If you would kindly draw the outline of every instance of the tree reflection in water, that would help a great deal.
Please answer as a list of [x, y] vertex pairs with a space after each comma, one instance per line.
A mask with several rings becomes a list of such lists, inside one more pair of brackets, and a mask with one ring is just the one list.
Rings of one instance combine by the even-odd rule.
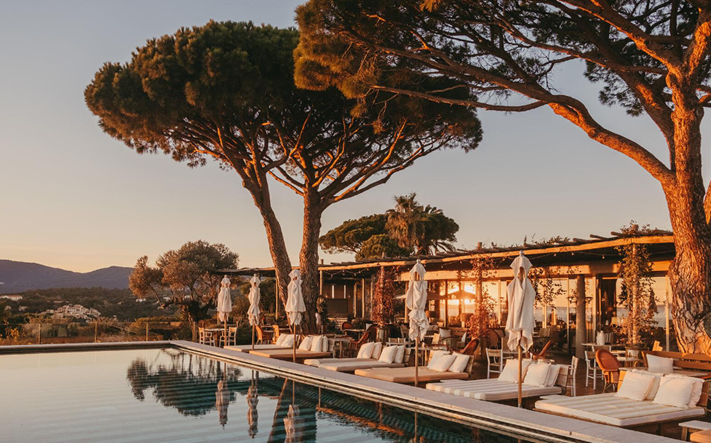
[[[221, 362], [187, 353], [175, 353], [168, 349], [162, 351], [154, 361], [150, 363], [143, 358], [136, 358], [127, 369], [127, 378], [135, 398], [144, 402], [146, 395], [146, 390], [153, 389], [152, 396], [165, 407], [175, 407], [181, 415], [196, 416], [204, 415], [216, 408], [219, 402], [224, 409], [235, 398], [235, 389], [230, 389], [230, 382], [237, 382], [241, 374], [240, 369], [229, 365], [224, 370]], [[226, 411], [222, 410], [220, 420], [223, 425], [226, 421]]]

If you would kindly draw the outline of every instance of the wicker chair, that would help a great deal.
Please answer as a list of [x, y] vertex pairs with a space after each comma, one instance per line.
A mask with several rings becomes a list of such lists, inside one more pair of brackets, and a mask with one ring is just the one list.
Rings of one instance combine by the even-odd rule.
[[620, 372], [620, 364], [616, 357], [609, 351], [602, 349], [596, 351], [595, 357], [598, 366], [602, 372], [604, 381], [603, 392], [605, 392], [608, 387], [612, 386], [615, 391], [617, 390], [617, 386], [619, 382]]
[[533, 360], [538, 360], [547, 358], [546, 357], [546, 355], [551, 346], [552, 346], [553, 342], [552, 340], [548, 340], [548, 341], [543, 347], [537, 354], [533, 355]]
[[272, 327], [273, 331], [272, 340], [274, 343], [278, 339], [281, 332], [280, 329], [279, 325], [275, 323]]
[[474, 355], [480, 344], [480, 340], [477, 338], [470, 340], [467, 344], [460, 352], [461, 354], [470, 355]]
[[272, 335], [271, 331], [265, 331], [261, 326], [257, 325], [255, 325], [256, 339], [256, 343], [259, 344], [263, 344], [270, 343], [272, 340]]
[[347, 321], [343, 323], [342, 322], [341, 329], [343, 331], [345, 331], [349, 329], [354, 329], [354, 328], [353, 324]]

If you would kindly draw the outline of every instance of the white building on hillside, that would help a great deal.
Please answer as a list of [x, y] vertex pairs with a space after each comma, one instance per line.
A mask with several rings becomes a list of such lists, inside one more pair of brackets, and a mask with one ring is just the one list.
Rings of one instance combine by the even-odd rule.
[[46, 314], [52, 314], [53, 318], [59, 319], [68, 318], [87, 320], [98, 318], [102, 315], [98, 310], [91, 308], [87, 308], [81, 305], [77, 304], [75, 305], [64, 305], [53, 310], [53, 312], [45, 311]]
[[19, 301], [23, 299], [24, 298], [20, 295], [2, 295], [1, 297], [0, 295], [0, 299], [5, 299], [13, 301]]

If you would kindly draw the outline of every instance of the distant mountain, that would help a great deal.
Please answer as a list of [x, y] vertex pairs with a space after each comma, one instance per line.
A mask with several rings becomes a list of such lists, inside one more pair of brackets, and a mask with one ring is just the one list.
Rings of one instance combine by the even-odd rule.
[[0, 259], [0, 294], [16, 293], [34, 289], [44, 289], [78, 287], [86, 288], [97, 287], [112, 289], [124, 289], [128, 287], [128, 278], [133, 268], [113, 266], [85, 273], [74, 272], [33, 263], [20, 262]]

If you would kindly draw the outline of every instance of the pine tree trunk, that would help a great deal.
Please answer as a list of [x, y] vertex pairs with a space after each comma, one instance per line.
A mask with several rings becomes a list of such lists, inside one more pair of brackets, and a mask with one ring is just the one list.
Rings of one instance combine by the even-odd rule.
[[711, 322], [711, 303], [709, 295], [711, 290], [711, 235], [704, 207], [705, 188], [703, 182], [701, 162], [701, 133], [700, 124], [703, 117], [703, 111], [699, 106], [692, 87], [684, 83], [685, 79], [679, 79], [670, 74], [668, 82], [672, 88], [675, 108], [672, 118], [674, 125], [674, 147], [672, 156], [676, 179], [673, 183], [664, 186], [675, 242], [676, 254], [669, 271], [669, 278], [673, 294], [672, 307], [673, 320], [678, 344], [681, 351], [711, 354], [711, 340], [709, 333]]
[[282, 229], [280, 224], [272, 207], [269, 188], [266, 177], [263, 177], [259, 180], [243, 177], [243, 186], [249, 191], [253, 198], [255, 204], [259, 210], [262, 217], [270, 252], [274, 266], [276, 275], [277, 303], [281, 300], [282, 306], [285, 306], [288, 293], [288, 289], [289, 275], [291, 271], [291, 265]]
[[711, 328], [711, 302], [709, 296], [711, 289], [711, 236], [704, 216], [679, 208], [679, 204], [670, 205], [670, 213], [674, 234], [676, 255], [669, 270], [670, 285], [672, 290], [672, 315], [677, 341], [680, 351], [685, 352], [711, 354], [711, 339], [709, 335]]
[[303, 239], [300, 254], [300, 262], [299, 264], [302, 276], [302, 289], [306, 310], [304, 316], [303, 325], [304, 331], [312, 332], [316, 330], [314, 313], [316, 312], [318, 300], [320, 293], [318, 264], [319, 266], [319, 247], [318, 240], [320, 235], [321, 225], [321, 218], [323, 211], [321, 200], [317, 192], [311, 191], [307, 191], [304, 200]]

